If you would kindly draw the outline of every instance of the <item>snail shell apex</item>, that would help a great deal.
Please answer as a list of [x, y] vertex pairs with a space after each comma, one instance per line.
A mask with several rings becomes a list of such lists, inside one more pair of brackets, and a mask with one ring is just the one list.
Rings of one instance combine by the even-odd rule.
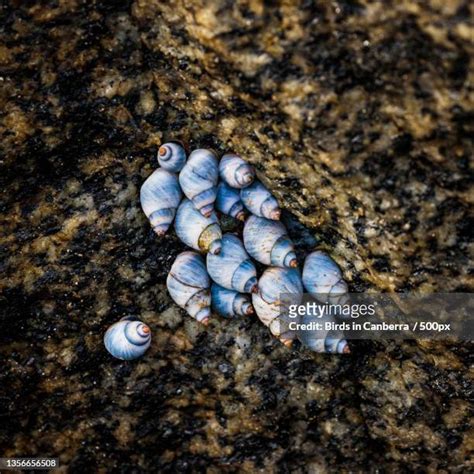
[[170, 295], [177, 305], [186, 310], [188, 314], [203, 324], [207, 324], [209, 318], [211, 313], [210, 308], [211, 304], [210, 283], [210, 279], [205, 266], [203, 258], [195, 252], [190, 251], [186, 251], [178, 255], [173, 264], [167, 278], [167, 287]]
[[179, 206], [176, 214], [175, 227], [176, 233], [181, 241], [193, 249], [214, 254], [220, 253], [222, 245], [222, 232], [220, 228], [218, 220], [214, 212], [208, 217], [204, 217], [194, 206], [190, 200], [184, 199]]
[[212, 214], [214, 207], [214, 203], [216, 199], [218, 178], [219, 177], [218, 166], [218, 160], [212, 151], [204, 149], [197, 149], [191, 153], [179, 176], [179, 182], [183, 191], [187, 198], [191, 200], [196, 208], [203, 216], [208, 217]]
[[240, 195], [241, 195], [241, 199], [246, 208], [253, 214], [257, 216], [273, 220], [279, 220], [281, 215], [281, 211], [276, 199], [264, 185], [256, 179], [252, 184], [241, 190]]
[[165, 169], [171, 172], [179, 173], [184, 166], [186, 162], [186, 153], [183, 147], [179, 144], [175, 142], [169, 142], [164, 144], [159, 148], [158, 153], [158, 161], [160, 166]]
[[150, 223], [154, 231], [160, 236], [165, 234], [173, 221], [177, 209], [182, 198], [182, 194], [177, 175], [161, 168], [154, 171], [143, 184], [140, 191], [140, 200], [142, 208]]
[[235, 154], [225, 154], [222, 158], [219, 164], [219, 174], [222, 180], [230, 186], [234, 188], [240, 189], [250, 185], [255, 180], [255, 171], [253, 167], [239, 156]]
[[263, 264], [267, 265], [294, 268], [298, 266], [293, 244], [287, 233], [285, 226], [281, 222], [269, 220], [261, 217], [252, 215], [247, 220], [244, 227], [243, 236], [245, 248], [250, 255], [256, 260]]
[[209, 274], [214, 281], [225, 288], [234, 290], [243, 293], [249, 293], [257, 291], [257, 286], [256, 269], [245, 249], [243, 244], [237, 236], [230, 234], [225, 234], [222, 238], [222, 247], [221, 252], [217, 255], [207, 254], [207, 267]]
[[250, 315], [254, 313], [254, 310], [248, 295], [237, 292], [236, 291], [227, 289], [215, 283], [213, 283], [211, 287], [211, 294], [212, 308], [220, 315], [227, 318]]
[[115, 357], [122, 360], [132, 360], [142, 356], [150, 346], [151, 338], [151, 332], [149, 326], [133, 318], [126, 317], [109, 327], [104, 336], [104, 344], [109, 353]]

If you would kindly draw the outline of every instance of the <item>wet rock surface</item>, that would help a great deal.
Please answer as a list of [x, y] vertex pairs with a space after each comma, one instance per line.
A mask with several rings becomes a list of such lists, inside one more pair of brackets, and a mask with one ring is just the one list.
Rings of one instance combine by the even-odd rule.
[[[422, 341], [399, 343], [354, 342], [350, 357], [333, 357], [282, 347], [255, 318], [230, 321], [215, 318], [207, 329], [196, 324], [170, 301], [164, 282], [174, 257], [185, 248], [172, 233], [158, 240], [139, 208], [139, 187], [156, 166], [157, 145], [173, 137], [190, 146], [236, 151], [253, 163], [286, 210], [300, 254], [316, 245], [330, 252], [342, 268], [352, 291], [465, 291], [471, 289], [472, 120], [472, 8], [467, 1], [409, 1], [261, 2], [257, 1], [167, 2], [140, 0], [133, 2], [11, 2], [1, 5], [0, 68], [0, 453], [4, 456], [56, 456], [72, 473], [103, 469], [112, 471], [209, 472], [333, 472], [337, 470], [450, 470], [463, 473], [472, 468], [470, 345]], [[102, 337], [108, 325], [131, 313], [152, 327], [152, 346], [143, 359], [129, 364], [112, 359], [103, 348]]]

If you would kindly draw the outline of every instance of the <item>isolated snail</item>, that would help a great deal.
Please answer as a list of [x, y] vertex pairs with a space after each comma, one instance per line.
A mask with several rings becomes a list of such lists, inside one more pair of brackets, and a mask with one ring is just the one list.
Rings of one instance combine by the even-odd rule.
[[321, 251], [314, 251], [306, 257], [303, 268], [302, 278], [304, 286], [309, 293], [316, 299], [321, 302], [325, 303], [329, 302], [335, 304], [344, 302], [348, 291], [348, 287], [342, 276], [341, 270], [334, 260], [328, 255]]
[[291, 304], [297, 305], [301, 303], [303, 292], [303, 287], [298, 269], [293, 269], [277, 267], [270, 267], [265, 270], [258, 283], [258, 293], [252, 294], [252, 302], [256, 313], [262, 323], [269, 328], [273, 335], [280, 338], [283, 343], [290, 346], [290, 341], [294, 339], [294, 335], [287, 331], [286, 325], [280, 319], [286, 308]]
[[160, 236], [165, 234], [173, 221], [177, 209], [182, 198], [182, 194], [177, 175], [161, 168], [153, 172], [143, 184], [140, 191], [140, 200], [142, 208], [150, 223], [154, 231]]
[[221, 316], [228, 318], [250, 315], [255, 312], [251, 303], [249, 295], [237, 292], [236, 291], [227, 289], [215, 283], [213, 283], [211, 287], [211, 293], [212, 309]]
[[179, 175], [179, 182], [183, 191], [187, 198], [191, 200], [195, 207], [203, 216], [208, 217], [212, 215], [216, 198], [218, 178], [219, 177], [218, 166], [218, 161], [215, 155], [212, 151], [204, 149], [199, 149], [192, 152]]
[[222, 232], [220, 228], [218, 220], [214, 212], [209, 217], [205, 217], [196, 209], [191, 201], [184, 199], [178, 208], [175, 223], [175, 229], [178, 236], [185, 244], [194, 249], [204, 252], [208, 252], [212, 254], [219, 254], [222, 244], [221, 240], [222, 236]]
[[222, 238], [222, 247], [220, 252], [217, 256], [210, 253], [207, 256], [207, 269], [211, 278], [217, 283], [225, 288], [234, 290], [243, 293], [249, 293], [257, 291], [257, 273], [254, 265], [246, 251], [242, 242], [237, 236], [230, 234], [225, 234]]
[[125, 317], [108, 328], [104, 336], [104, 343], [106, 348], [111, 355], [119, 359], [126, 360], [132, 360], [141, 357], [150, 346], [151, 338], [150, 327], [133, 317]]
[[275, 198], [265, 186], [260, 181], [256, 180], [251, 185], [241, 190], [240, 194], [242, 202], [251, 213], [257, 216], [273, 220], [279, 220], [281, 215], [281, 211]]
[[221, 179], [228, 185], [234, 188], [239, 189], [245, 188], [245, 187], [250, 185], [255, 179], [255, 171], [252, 166], [236, 154], [225, 154], [222, 158], [219, 165], [219, 174]]
[[240, 196], [240, 192], [236, 189], [231, 187], [222, 181], [219, 184], [217, 188], [216, 209], [219, 211], [236, 219], [243, 221], [245, 220], [245, 213], [244, 206], [241, 200]]
[[205, 266], [203, 258], [195, 252], [185, 251], [177, 256], [172, 266], [167, 278], [167, 287], [170, 295], [177, 305], [186, 310], [188, 314], [200, 322], [206, 325], [211, 314], [210, 305], [211, 307], [210, 279]]
[[298, 264], [293, 244], [287, 233], [285, 226], [280, 222], [270, 220], [252, 215], [247, 220], [244, 227], [243, 236], [245, 248], [250, 255], [256, 260], [266, 265], [296, 268]]
[[158, 162], [162, 168], [175, 173], [179, 173], [184, 166], [186, 162], [186, 153], [183, 147], [179, 144], [175, 142], [164, 143], [159, 149], [158, 152]]

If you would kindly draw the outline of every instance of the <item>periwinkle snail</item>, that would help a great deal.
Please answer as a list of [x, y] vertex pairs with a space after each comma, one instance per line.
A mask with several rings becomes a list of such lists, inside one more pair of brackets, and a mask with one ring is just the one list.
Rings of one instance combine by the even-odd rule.
[[217, 283], [225, 288], [234, 290], [243, 293], [249, 293], [257, 291], [257, 286], [256, 269], [245, 249], [243, 244], [237, 236], [230, 234], [225, 234], [222, 239], [222, 245], [221, 252], [217, 255], [207, 254], [207, 269], [211, 278]]
[[211, 314], [211, 300], [210, 287], [211, 283], [202, 257], [195, 252], [186, 251], [178, 255], [172, 266], [167, 278], [167, 287], [170, 295], [177, 305], [186, 310], [187, 313], [198, 321], [206, 325]]
[[195, 207], [203, 216], [208, 217], [212, 214], [216, 197], [218, 179], [219, 175], [218, 168], [218, 161], [215, 155], [212, 151], [204, 149], [199, 149], [192, 152], [189, 157], [179, 176], [179, 182], [184, 193], [188, 199], [190, 199]]
[[109, 327], [104, 336], [104, 343], [106, 348], [111, 355], [122, 360], [132, 360], [141, 357], [149, 347], [151, 342], [151, 332], [149, 326], [139, 321], [132, 317], [126, 317]]
[[224, 182], [220, 182], [217, 188], [216, 209], [219, 211], [236, 219], [243, 221], [245, 220], [245, 213], [244, 206], [241, 200], [239, 191], [231, 187]]
[[186, 153], [183, 147], [179, 144], [175, 142], [164, 143], [159, 149], [158, 152], [158, 162], [162, 168], [175, 173], [179, 173], [184, 166], [186, 162]]
[[270, 220], [252, 215], [247, 219], [243, 233], [244, 244], [247, 251], [254, 259], [265, 265], [278, 266], [292, 268], [296, 268], [298, 264], [293, 244], [287, 233], [285, 226], [280, 222]]
[[257, 216], [273, 220], [279, 220], [281, 213], [278, 203], [274, 196], [270, 192], [260, 181], [256, 180], [251, 185], [241, 190], [240, 194], [242, 202], [251, 213]]
[[221, 179], [226, 183], [233, 188], [240, 189], [250, 185], [255, 180], [255, 171], [252, 166], [236, 154], [225, 154], [222, 158], [219, 165], [219, 174]]
[[175, 225], [176, 234], [184, 243], [193, 249], [214, 254], [220, 253], [222, 244], [221, 240], [222, 234], [217, 217], [213, 212], [209, 217], [205, 217], [196, 209], [191, 201], [184, 199], [178, 208], [176, 216]]
[[[175, 303], [198, 321], [207, 326], [212, 311], [228, 319], [256, 313], [260, 321], [285, 345], [289, 346], [297, 335], [304, 345], [316, 352], [346, 353], [350, 350], [343, 336], [328, 334], [324, 339], [316, 340], [317, 333], [298, 334], [289, 324], [292, 320], [286, 313], [289, 304], [301, 304], [304, 286], [314, 297], [325, 302], [339, 302], [347, 292], [347, 286], [337, 265], [328, 255], [318, 251], [312, 253], [306, 258], [302, 278], [297, 268], [298, 264], [293, 244], [283, 223], [279, 221], [281, 212], [277, 200], [255, 176], [255, 169], [239, 156], [232, 153], [225, 154], [219, 162], [213, 151], [202, 149], [194, 150], [187, 160], [185, 149], [178, 142], [170, 141], [159, 147], [158, 160], [160, 167], [143, 184], [140, 194], [142, 207], [156, 233], [161, 236], [167, 231], [173, 221], [177, 237], [189, 247], [202, 253], [207, 253], [206, 260], [196, 251], [185, 251], [176, 258], [167, 277], [168, 292]], [[108, 330], [104, 339], [107, 348], [114, 356], [128, 360], [140, 356], [150, 344], [149, 327], [138, 322], [129, 327], [129, 319], [118, 322]], [[223, 235], [214, 207], [223, 214], [245, 222], [243, 228], [234, 222], [223, 221], [223, 225], [233, 229], [238, 235], [228, 233]], [[257, 270], [252, 258], [268, 267], [257, 282]], [[246, 220], [247, 211], [252, 213]], [[128, 331], [133, 337], [128, 340]]]
[[328, 255], [321, 251], [314, 251], [306, 257], [303, 268], [302, 278], [304, 286], [309, 293], [317, 300], [324, 303], [329, 302], [335, 304], [343, 302], [348, 291], [347, 285], [342, 276], [341, 270], [334, 260]]
[[142, 208], [150, 223], [154, 231], [160, 236], [165, 234], [173, 221], [177, 209], [182, 198], [182, 194], [177, 175], [161, 168], [153, 172], [143, 184], [140, 191], [140, 200]]
[[284, 325], [278, 320], [282, 313], [282, 309], [290, 304], [297, 305], [301, 303], [303, 292], [303, 287], [300, 275], [298, 270], [278, 267], [270, 267], [265, 270], [258, 283], [258, 293], [252, 295], [252, 302], [256, 313], [262, 323], [271, 329], [272, 334], [280, 338], [280, 340], [288, 346], [295, 335], [289, 334], [283, 329]]
[[[333, 353], [346, 354], [350, 353], [350, 348], [346, 339], [344, 339], [339, 333], [321, 330], [313, 332], [308, 330], [301, 330], [297, 332], [297, 336], [303, 345], [307, 347], [314, 352], [321, 353]], [[299, 324], [308, 326], [312, 324], [321, 323], [321, 319], [320, 319], [314, 315], [307, 314], [300, 317]], [[330, 322], [334, 322], [334, 318], [327, 314], [324, 318], [324, 323]]]
[[254, 310], [248, 295], [237, 292], [236, 291], [227, 289], [215, 283], [213, 283], [211, 287], [211, 291], [212, 309], [220, 315], [226, 318], [230, 318], [254, 314]]

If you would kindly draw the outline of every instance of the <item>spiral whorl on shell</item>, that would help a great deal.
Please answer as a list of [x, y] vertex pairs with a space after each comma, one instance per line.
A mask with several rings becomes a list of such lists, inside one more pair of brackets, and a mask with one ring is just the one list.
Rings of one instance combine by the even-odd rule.
[[175, 229], [178, 236], [184, 243], [193, 249], [214, 254], [219, 254], [222, 244], [222, 233], [215, 213], [211, 213], [210, 217], [205, 217], [196, 209], [191, 201], [184, 199], [178, 208], [175, 223]]
[[251, 185], [241, 190], [240, 194], [242, 202], [251, 213], [257, 216], [273, 220], [279, 220], [281, 213], [277, 200], [263, 184], [256, 179]]
[[208, 217], [212, 214], [216, 198], [218, 177], [219, 176], [218, 167], [218, 160], [212, 151], [204, 149], [197, 149], [192, 152], [189, 157], [179, 176], [179, 182], [183, 191], [187, 198], [191, 200], [196, 208], [203, 216]]
[[150, 345], [151, 339], [151, 332], [148, 326], [132, 317], [126, 317], [109, 327], [104, 336], [104, 343], [106, 348], [110, 354], [119, 359], [126, 360], [132, 360], [142, 356], [146, 351]]
[[177, 209], [182, 198], [182, 194], [177, 175], [166, 170], [162, 169], [157, 169], [151, 174], [143, 184], [140, 191], [140, 200], [142, 208], [150, 223], [154, 231], [160, 236], [165, 234], [173, 221]]
[[289, 305], [293, 304], [297, 305], [301, 303], [303, 292], [303, 287], [300, 275], [298, 270], [278, 267], [270, 267], [265, 270], [258, 283], [258, 293], [252, 295], [252, 301], [255, 311], [261, 322], [269, 328], [273, 335], [279, 337], [282, 342], [287, 343], [293, 339], [294, 335], [288, 329], [282, 314]]
[[211, 282], [205, 266], [203, 258], [195, 252], [189, 251], [185, 251], [178, 256], [172, 266], [167, 278], [167, 287], [170, 295], [177, 305], [184, 309], [191, 316], [203, 324], [207, 324], [209, 318], [211, 313], [210, 309], [211, 301], [210, 286]]
[[240, 192], [234, 188], [231, 187], [223, 181], [219, 183], [217, 188], [216, 209], [225, 214], [235, 218], [242, 221], [245, 219], [245, 212], [243, 204], [240, 197]]
[[[303, 345], [307, 347], [311, 350], [318, 353], [333, 353], [346, 354], [350, 353], [350, 349], [347, 340], [342, 337], [342, 334], [334, 333], [322, 330], [313, 331], [306, 329], [297, 331], [297, 336]], [[322, 324], [329, 322], [336, 322], [333, 316], [326, 314], [323, 320], [311, 314], [307, 314], [299, 318], [299, 327], [307, 328], [317, 323]]]
[[249, 315], [254, 312], [249, 296], [235, 291], [227, 289], [215, 283], [213, 283], [211, 287], [211, 297], [213, 310], [222, 316], [228, 318]]
[[287, 233], [285, 226], [280, 222], [270, 220], [252, 215], [246, 221], [243, 233], [244, 244], [247, 251], [252, 257], [261, 263], [267, 265], [294, 268], [298, 266], [293, 244]]
[[244, 188], [252, 183], [255, 178], [255, 171], [252, 166], [236, 154], [225, 154], [222, 158], [219, 164], [219, 173], [222, 180], [232, 187], [239, 189]]
[[158, 161], [161, 167], [171, 172], [178, 173], [180, 172], [186, 162], [186, 153], [183, 147], [179, 144], [175, 142], [169, 142], [164, 144], [159, 148], [158, 153]]
[[243, 244], [237, 236], [230, 234], [225, 234], [222, 239], [222, 247], [221, 252], [217, 255], [207, 254], [207, 267], [209, 274], [214, 281], [225, 288], [234, 290], [243, 293], [249, 293], [257, 290], [257, 286], [256, 269], [245, 249]]
[[302, 278], [304, 286], [309, 293], [316, 299], [321, 302], [340, 303], [344, 301], [348, 291], [347, 285], [342, 276], [341, 270], [334, 260], [328, 255], [321, 251], [314, 251], [306, 257], [304, 264]]

